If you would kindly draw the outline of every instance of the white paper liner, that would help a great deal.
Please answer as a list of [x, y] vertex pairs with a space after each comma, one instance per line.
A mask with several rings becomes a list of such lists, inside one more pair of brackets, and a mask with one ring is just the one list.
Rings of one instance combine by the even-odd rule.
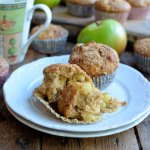
[[38, 96], [34, 93], [33, 94], [31, 98], [32, 100], [36, 101], [37, 100], [41, 102], [48, 110], [58, 118], [59, 118], [64, 121], [69, 123], [84, 124], [94, 123], [99, 121], [102, 120], [102, 119], [101, 115], [99, 118], [101, 119], [94, 121], [96, 122], [89, 122], [81, 121], [77, 119], [69, 119], [63, 116], [62, 116], [58, 113], [50, 106], [48, 102]]
[[97, 10], [95, 10], [95, 17], [96, 21], [100, 20], [109, 19], [114, 19], [120, 22], [121, 23], [122, 23], [126, 22], [129, 15], [129, 12], [118, 13], [108, 12]]
[[143, 72], [150, 73], [150, 57], [146, 57], [135, 52], [135, 60], [138, 68], [143, 71]]
[[108, 74], [96, 77], [94, 77], [92, 78], [93, 82], [97, 88], [102, 89], [100, 90], [104, 89], [110, 85], [113, 81], [115, 77], [116, 72], [115, 70], [112, 74]]
[[52, 54], [60, 52], [63, 52], [65, 49], [66, 43], [68, 36], [68, 31], [66, 31], [64, 35], [61, 37], [57, 39], [51, 39], [45, 40], [35, 39], [32, 43], [31, 45], [33, 49], [41, 53], [48, 54]]

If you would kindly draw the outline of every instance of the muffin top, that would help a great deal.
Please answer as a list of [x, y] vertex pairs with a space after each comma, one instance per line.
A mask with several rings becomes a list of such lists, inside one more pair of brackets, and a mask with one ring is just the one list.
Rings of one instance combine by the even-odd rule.
[[92, 4], [93, 4], [97, 1], [95, 0], [68, 0], [66, 1], [70, 2], [83, 5]]
[[89, 75], [92, 77], [96, 77], [100, 75], [109, 74], [110, 74], [118, 68], [119, 63], [119, 59], [118, 55], [116, 51], [110, 47], [106, 45], [94, 42], [90, 42], [86, 44], [76, 44], [74, 47], [70, 56], [69, 63], [73, 64], [77, 64], [82, 69]]
[[95, 9], [104, 11], [113, 12], [129, 12], [131, 8], [130, 4], [126, 1], [124, 0], [99, 0], [97, 1], [96, 1], [95, 5]]
[[46, 97], [48, 102], [51, 103], [56, 102], [57, 100], [57, 95], [58, 97], [60, 92], [66, 85], [77, 82], [88, 82], [92, 84], [92, 79], [78, 66], [74, 64], [54, 64], [49, 66], [45, 68], [44, 68], [43, 72], [44, 76], [44, 80], [42, 85], [34, 91], [38, 94], [39, 97], [44, 98]]
[[[64, 35], [68, 34], [68, 31], [60, 26], [58, 25], [56, 25], [50, 24], [46, 30], [41, 33], [38, 37], [38, 39], [43, 40], [52, 39], [56, 39], [63, 36]], [[39, 30], [39, 27], [40, 29], [42, 25], [34, 27], [31, 31], [31, 34], [33, 34]]]
[[150, 6], [150, 0], [128, 0], [128, 2], [132, 5], [130, 6], [139, 7], [145, 7]]
[[146, 38], [138, 40], [134, 43], [134, 51], [141, 55], [148, 57], [150, 57], [150, 38]]

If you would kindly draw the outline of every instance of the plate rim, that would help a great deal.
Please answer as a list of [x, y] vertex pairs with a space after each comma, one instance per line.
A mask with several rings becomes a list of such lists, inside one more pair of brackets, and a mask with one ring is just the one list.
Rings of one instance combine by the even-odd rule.
[[[140, 117], [140, 118], [129, 124], [118, 128], [102, 131], [94, 132], [86, 132], [84, 133], [80, 132], [75, 132], [58, 130], [54, 129], [54, 130], [49, 128], [43, 127], [34, 123], [31, 123], [33, 122], [27, 120], [19, 115], [15, 114], [16, 113], [12, 111], [6, 103], [6, 106], [8, 110], [12, 115], [14, 117], [19, 121], [25, 125], [31, 128], [41, 132], [57, 136], [65, 137], [76, 138], [92, 138], [108, 136], [110, 135], [117, 134], [130, 129], [136, 126], [140, 123], [150, 115], [150, 110]], [[87, 133], [88, 134], [84, 134], [86, 133]], [[80, 133], [80, 135], [78, 134]]]

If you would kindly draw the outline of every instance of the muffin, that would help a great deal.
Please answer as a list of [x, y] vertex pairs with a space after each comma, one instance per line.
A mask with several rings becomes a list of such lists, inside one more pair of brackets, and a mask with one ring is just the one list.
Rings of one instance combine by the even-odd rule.
[[67, 0], [66, 2], [68, 10], [69, 13], [74, 16], [81, 17], [90, 17], [94, 15], [94, 3], [97, 1], [95, 0]]
[[109, 19], [114, 19], [122, 23], [123, 23], [127, 20], [131, 7], [129, 3], [127, 1], [123, 0], [98, 0], [97, 2], [96, 0], [95, 7], [95, 16], [96, 20], [100, 20]]
[[138, 68], [144, 72], [149, 73], [150, 73], [150, 38], [143, 38], [145, 39], [140, 39], [135, 42], [134, 45], [135, 60]]
[[127, 1], [131, 4], [132, 8], [131, 6], [131, 11], [129, 15], [129, 19], [135, 20], [139, 20], [148, 19], [148, 17], [150, 13], [150, 0], [129, 0]]
[[[60, 26], [56, 25], [50, 24], [48, 28], [37, 37], [39, 38], [37, 38], [33, 41], [31, 45], [33, 49], [39, 52], [46, 54], [52, 54], [60, 52], [63, 52], [65, 48], [66, 43], [68, 36], [68, 31]], [[38, 26], [34, 27], [31, 31], [31, 35], [38, 31], [41, 26]]]
[[34, 100], [38, 100], [58, 118], [60, 118], [64, 121], [66, 121], [70, 123], [89, 123], [96, 122], [102, 119], [102, 114], [106, 112], [110, 113], [116, 111], [121, 104], [118, 100], [110, 96], [109, 94], [100, 92], [94, 85], [91, 79], [81, 68], [74, 64], [54, 64], [49, 66], [44, 69], [44, 79], [42, 84], [33, 91], [32, 99]]
[[9, 71], [9, 65], [5, 59], [5, 58], [0, 55], [0, 88], [1, 88], [8, 77]]
[[76, 44], [73, 49], [69, 59], [69, 63], [74, 64], [76, 64], [88, 74], [92, 79], [97, 88], [103, 89], [105, 88], [112, 83], [113, 80], [115, 76], [115, 74], [119, 64], [119, 59], [118, 55], [116, 51], [110, 47], [106, 45], [94, 42], [90, 42], [86, 44], [79, 43], [81, 44]]

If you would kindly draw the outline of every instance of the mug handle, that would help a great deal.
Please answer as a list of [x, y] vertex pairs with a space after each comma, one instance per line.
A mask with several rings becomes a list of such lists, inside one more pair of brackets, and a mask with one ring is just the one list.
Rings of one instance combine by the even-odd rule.
[[36, 37], [48, 27], [52, 19], [52, 14], [49, 7], [43, 4], [36, 4], [38, 5], [34, 5], [29, 12], [27, 17], [29, 20], [32, 19], [32, 15], [30, 14], [34, 14], [33, 13], [36, 9], [40, 9], [44, 11], [46, 15], [46, 21], [45, 22], [39, 30], [30, 37], [25, 45], [24, 44], [23, 51], [23, 55], [25, 55], [27, 51], [29, 46]]

